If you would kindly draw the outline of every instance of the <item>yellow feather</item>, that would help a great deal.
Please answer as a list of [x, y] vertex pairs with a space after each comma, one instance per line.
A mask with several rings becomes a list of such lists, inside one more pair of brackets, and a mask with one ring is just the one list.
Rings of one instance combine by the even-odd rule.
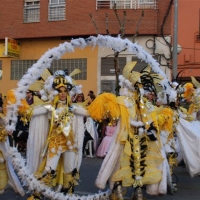
[[130, 75], [131, 72], [137, 63], [135, 60], [134, 62], [130, 62], [126, 64], [124, 68], [122, 73], [125, 78], [128, 79], [129, 79]]
[[49, 70], [47, 69], [45, 69], [42, 74], [41, 76], [44, 81], [46, 81], [49, 76], [51, 76], [51, 74]]
[[81, 70], [79, 69], [75, 69], [68, 75], [71, 77], [79, 73], [81, 73]]
[[195, 87], [199, 88], [200, 87], [200, 83], [197, 81], [195, 77], [191, 76], [192, 83], [196, 86]]
[[184, 96], [186, 99], [191, 98], [194, 92], [193, 84], [191, 83], [186, 83], [184, 86], [185, 89]]
[[120, 111], [119, 106], [117, 103], [116, 97], [114, 94], [108, 93], [103, 93], [98, 96], [95, 99], [88, 107], [88, 111], [90, 115], [94, 120], [101, 121], [107, 118], [109, 118], [112, 120], [117, 120], [120, 116]]
[[30, 85], [29, 90], [34, 91], [39, 91], [43, 88], [44, 84], [44, 81], [40, 81], [38, 80], [36, 81], [32, 84]]
[[163, 110], [161, 110], [160, 115], [159, 113], [157, 120], [158, 118], [158, 123], [160, 127], [160, 130], [164, 130], [169, 132], [170, 133], [172, 132], [173, 124], [173, 110], [169, 108], [163, 108]]

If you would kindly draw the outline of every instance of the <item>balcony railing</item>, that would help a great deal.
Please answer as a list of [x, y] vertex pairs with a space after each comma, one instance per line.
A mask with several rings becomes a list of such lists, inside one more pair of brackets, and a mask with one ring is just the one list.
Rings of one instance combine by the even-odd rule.
[[156, 9], [157, 7], [157, 0], [109, 0], [111, 1], [105, 0], [96, 0], [96, 9], [113, 9], [113, 8], [116, 3], [116, 9]]

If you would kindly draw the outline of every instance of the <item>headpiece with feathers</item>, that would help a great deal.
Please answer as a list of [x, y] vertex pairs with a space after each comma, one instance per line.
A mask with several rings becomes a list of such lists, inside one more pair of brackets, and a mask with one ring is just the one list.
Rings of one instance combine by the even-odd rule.
[[170, 86], [170, 90], [167, 94], [162, 91], [160, 91], [158, 95], [159, 99], [158, 97], [158, 102], [160, 102], [162, 104], [166, 104], [170, 106], [171, 108], [175, 108], [175, 103], [179, 97], [179, 95], [183, 93], [184, 91], [181, 85], [182, 79], [183, 78], [179, 77], [183, 71], [183, 70], [179, 72], [176, 77], [172, 82], [168, 82], [169, 86]]
[[76, 69], [69, 74], [67, 69], [63, 70], [58, 70], [53, 74], [49, 69], [45, 69], [40, 78], [29, 87], [30, 90], [35, 91], [39, 91], [41, 95], [41, 98], [43, 101], [52, 100], [54, 99], [55, 95], [59, 94], [58, 93], [57, 89], [62, 86], [66, 87], [68, 89], [70, 96], [72, 96], [77, 93], [81, 93], [82, 91], [81, 92], [82, 85], [77, 85], [76, 81], [71, 77], [81, 72], [79, 69]]
[[141, 71], [141, 75], [140, 79], [142, 84], [145, 91], [150, 92], [154, 92], [155, 96], [157, 96], [157, 90], [156, 85], [160, 85], [159, 84], [161, 80], [162, 82], [163, 78], [161, 75], [157, 74], [151, 73], [151, 69], [149, 65]]
[[76, 69], [73, 71], [68, 75], [68, 70], [59, 70], [55, 72], [53, 76], [47, 77], [49, 78], [45, 81], [44, 88], [44, 89], [40, 91], [43, 100], [46, 99], [53, 100], [54, 98], [58, 93], [57, 89], [62, 86], [66, 87], [68, 90], [70, 97], [77, 93], [82, 93], [82, 87], [81, 85], [77, 85], [76, 81], [71, 77], [81, 72], [79, 69]]

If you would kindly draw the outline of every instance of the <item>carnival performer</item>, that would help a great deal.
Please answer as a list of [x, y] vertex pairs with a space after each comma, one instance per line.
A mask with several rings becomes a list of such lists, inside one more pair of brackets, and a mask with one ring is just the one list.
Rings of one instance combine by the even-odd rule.
[[[183, 110], [179, 113], [180, 115], [179, 122], [176, 127], [177, 132], [177, 136], [179, 140], [182, 152], [183, 152], [183, 159], [187, 169], [191, 177], [192, 177], [196, 176], [200, 174], [200, 162], [199, 149], [200, 133], [199, 135], [200, 124], [197, 118], [197, 115], [199, 111], [200, 107], [200, 83], [194, 78], [196, 77], [191, 77], [192, 82], [184, 84], [181, 89], [183, 90], [182, 92], [182, 96], [186, 101], [190, 101], [190, 105], [188, 110], [187, 111]], [[197, 89], [194, 89], [194, 85], [195, 87]]]
[[152, 109], [156, 111], [156, 112], [159, 134], [159, 141], [158, 139], [160, 149], [164, 160], [159, 166], [158, 168], [162, 171], [162, 178], [160, 182], [155, 184], [147, 185], [146, 188], [146, 192], [151, 195], [166, 195], [167, 193], [168, 192], [172, 194], [177, 190], [176, 180], [173, 179], [173, 175], [174, 169], [177, 166], [178, 162], [177, 155], [178, 157], [178, 142], [176, 137], [175, 136], [176, 131], [175, 126], [176, 123], [178, 123], [178, 100], [177, 91], [174, 89], [177, 87], [178, 83], [176, 82], [172, 82], [171, 84], [170, 82], [171, 88], [169, 95], [164, 94], [164, 92], [162, 89], [158, 94], [158, 98], [157, 100], [159, 105], [163, 105], [156, 109], [154, 108]]
[[[47, 79], [48, 88], [53, 95], [53, 99], [51, 103], [43, 106], [36, 110], [36, 114], [33, 109], [33, 116], [38, 114], [40, 109], [41, 113], [47, 112], [50, 117], [50, 126], [48, 136], [42, 152], [44, 158], [42, 163], [35, 175], [41, 182], [51, 187], [55, 186], [57, 182], [57, 184], [63, 186], [62, 191], [65, 193], [73, 193], [74, 189], [74, 186], [78, 184], [77, 180], [79, 179], [79, 170], [81, 162], [82, 156], [82, 150], [83, 136], [84, 130], [83, 117], [88, 115], [86, 110], [79, 106], [77, 107], [71, 104], [70, 90], [72, 89], [72, 80], [70, 76], [63, 71], [59, 70], [55, 72], [55, 74]], [[40, 191], [34, 191], [33, 195], [28, 199], [33, 199], [39, 195]], [[55, 180], [53, 184], [53, 179]]]
[[177, 149], [174, 135], [173, 122], [174, 111], [169, 107], [164, 107], [158, 112], [157, 113], [157, 121], [159, 129], [159, 135], [160, 133], [159, 140], [159, 144], [161, 153], [164, 160], [159, 166], [158, 168], [162, 171], [162, 178], [160, 182], [155, 184], [147, 185], [146, 187], [146, 191], [148, 194], [155, 195], [161, 195], [159, 194], [166, 195], [169, 191], [172, 195], [176, 190], [176, 186], [172, 178], [172, 176], [174, 171], [174, 167], [177, 166], [176, 155], [177, 157]]
[[[159, 167], [161, 167], [163, 172], [163, 178], [161, 182], [157, 184], [147, 186], [147, 193], [154, 195], [163, 194], [167, 194], [167, 188], [169, 188], [169, 192], [173, 194], [177, 190], [177, 186], [173, 179], [173, 174], [174, 168], [183, 156], [184, 161], [191, 176], [199, 175], [199, 161], [198, 150], [193, 146], [198, 146], [198, 141], [199, 136], [198, 132], [199, 128], [199, 122], [195, 121], [196, 119], [196, 113], [199, 107], [199, 97], [195, 93], [192, 83], [187, 83], [180, 87], [176, 81], [171, 84], [172, 88], [170, 94], [168, 98], [169, 105], [166, 107], [167, 98], [164, 98], [164, 101], [160, 100], [163, 98], [164, 94], [158, 96], [163, 96], [157, 101], [161, 101], [165, 105], [158, 115], [158, 122], [160, 131], [161, 145], [161, 151], [163, 156], [165, 160]], [[191, 104], [188, 111], [184, 108], [179, 105], [179, 99], [184, 99], [191, 102]], [[193, 76], [193, 82], [198, 83]]]
[[[16, 103], [15, 89], [13, 89], [8, 91], [5, 104], [4, 110], [4, 114], [1, 115], [0, 134], [0, 170], [1, 174], [0, 185], [1, 185], [0, 192], [3, 193], [7, 185], [9, 185], [13, 188], [15, 192], [17, 192], [23, 196], [25, 195], [25, 193], [20, 181], [14, 170], [10, 155], [8, 154], [10, 147], [9, 141], [8, 138], [8, 134], [12, 135], [12, 131], [8, 131], [5, 129], [6, 123], [7, 106], [10, 107], [8, 106], [12, 105]], [[28, 122], [28, 118], [27, 111], [29, 110], [29, 106], [24, 98], [21, 101], [21, 106], [18, 107], [18, 114], [21, 118], [21, 119], [25, 124]], [[15, 120], [17, 121], [17, 117]]]
[[[113, 191], [110, 199], [123, 199], [122, 189], [121, 186], [127, 187], [132, 186], [135, 188], [135, 199], [143, 199], [142, 188], [144, 185], [158, 183], [162, 178], [162, 172], [157, 167], [164, 161], [157, 143], [158, 129], [157, 121], [155, 112], [147, 113], [144, 98], [143, 99], [144, 91], [141, 80], [143, 78], [141, 73], [132, 71], [132, 70], [136, 63], [133, 62], [126, 65], [123, 70], [123, 76], [119, 77], [121, 89], [119, 94], [122, 96], [116, 97], [111, 94], [103, 93], [96, 98], [88, 108], [89, 113], [95, 120], [100, 121], [108, 117], [112, 120], [119, 120], [117, 127], [113, 136], [113, 142], [103, 162], [95, 183], [97, 187], [102, 189], [105, 188], [106, 183], [109, 179], [110, 187]], [[100, 105], [103, 105], [100, 110]]]

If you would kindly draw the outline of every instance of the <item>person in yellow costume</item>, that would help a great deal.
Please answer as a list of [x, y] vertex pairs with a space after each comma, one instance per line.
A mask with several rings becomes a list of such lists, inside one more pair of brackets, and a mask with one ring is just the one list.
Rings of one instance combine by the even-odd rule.
[[157, 120], [159, 132], [159, 144], [161, 153], [164, 160], [159, 167], [159, 168], [162, 172], [162, 179], [159, 183], [150, 185], [149, 184], [146, 188], [146, 192], [149, 194], [154, 195], [158, 195], [163, 194], [161, 195], [166, 195], [168, 191], [168, 188], [170, 193], [174, 193], [176, 190], [175, 183], [173, 183], [172, 175], [174, 170], [174, 167], [177, 166], [177, 162], [176, 158], [177, 154], [177, 145], [174, 136], [174, 123], [173, 119], [175, 114], [173, 109], [169, 107], [165, 107], [161, 106], [157, 111]]
[[[83, 123], [83, 117], [88, 115], [86, 110], [83, 107], [79, 106], [72, 105], [71, 98], [69, 93], [72, 88], [72, 81], [70, 76], [64, 71], [58, 69], [53, 76], [49, 77], [48, 82], [47, 80], [48, 87], [54, 95], [52, 100], [39, 108], [34, 110], [32, 116], [39, 115], [39, 113], [48, 113], [49, 117], [50, 124], [48, 136], [43, 149], [42, 153], [43, 161], [35, 173], [35, 175], [40, 182], [43, 183], [49, 187], [52, 188], [58, 184], [58, 190], [59, 192], [62, 186], [62, 192], [71, 194], [74, 190], [74, 186], [78, 185], [79, 174], [79, 170], [82, 158], [82, 148], [84, 128]], [[40, 198], [40, 191], [34, 191], [32, 196], [27, 199], [35, 199]]]
[[144, 90], [141, 81], [146, 73], [132, 72], [132, 70], [136, 63], [133, 62], [126, 65], [123, 70], [123, 76], [119, 76], [121, 89], [119, 94], [122, 96], [116, 97], [115, 95], [104, 93], [98, 96], [91, 104], [88, 108], [88, 112], [93, 119], [100, 121], [108, 117], [112, 120], [119, 120], [116, 130], [113, 136], [113, 141], [100, 169], [95, 183], [100, 189], [104, 189], [108, 180], [111, 189], [113, 189], [110, 199], [123, 199], [122, 186], [126, 187], [133, 186], [136, 190], [135, 199], [143, 199], [142, 188], [144, 185], [158, 183], [162, 177], [162, 172], [157, 167], [163, 162], [163, 158], [161, 155], [159, 147], [156, 142], [157, 138], [158, 127], [155, 113], [151, 111], [147, 111], [144, 95]]
[[200, 158], [199, 151], [200, 141], [200, 137], [199, 133], [200, 125], [198, 118], [198, 116], [200, 108], [200, 84], [198, 80], [194, 77], [191, 77], [191, 82], [185, 83], [182, 87], [182, 97], [185, 99], [190, 101], [190, 105], [188, 110], [184, 109], [181, 110], [179, 121], [176, 128], [179, 141], [180, 142], [183, 155], [183, 159], [186, 166], [186, 168], [191, 177], [198, 176], [200, 173]]
[[[6, 122], [7, 105], [8, 107], [11, 105], [15, 104], [16, 102], [15, 90], [13, 89], [9, 90], [6, 96], [6, 102], [4, 102], [4, 104], [3, 113], [1, 113], [0, 120], [0, 193], [3, 193], [6, 187], [9, 185], [13, 188], [15, 192], [19, 193], [22, 196], [26, 195], [25, 194], [24, 190], [18, 177], [16, 174], [12, 164], [11, 158], [8, 154], [8, 153], [10, 146], [8, 138], [8, 134], [12, 135], [12, 130], [7, 130], [6, 128], [6, 124], [12, 122]], [[29, 110], [29, 107], [25, 99], [21, 99], [21, 106], [18, 107], [18, 112], [21, 116], [24, 123], [26, 123], [28, 119], [27, 118], [27, 110]], [[0, 72], [1, 74], [2, 76], [2, 72]]]

